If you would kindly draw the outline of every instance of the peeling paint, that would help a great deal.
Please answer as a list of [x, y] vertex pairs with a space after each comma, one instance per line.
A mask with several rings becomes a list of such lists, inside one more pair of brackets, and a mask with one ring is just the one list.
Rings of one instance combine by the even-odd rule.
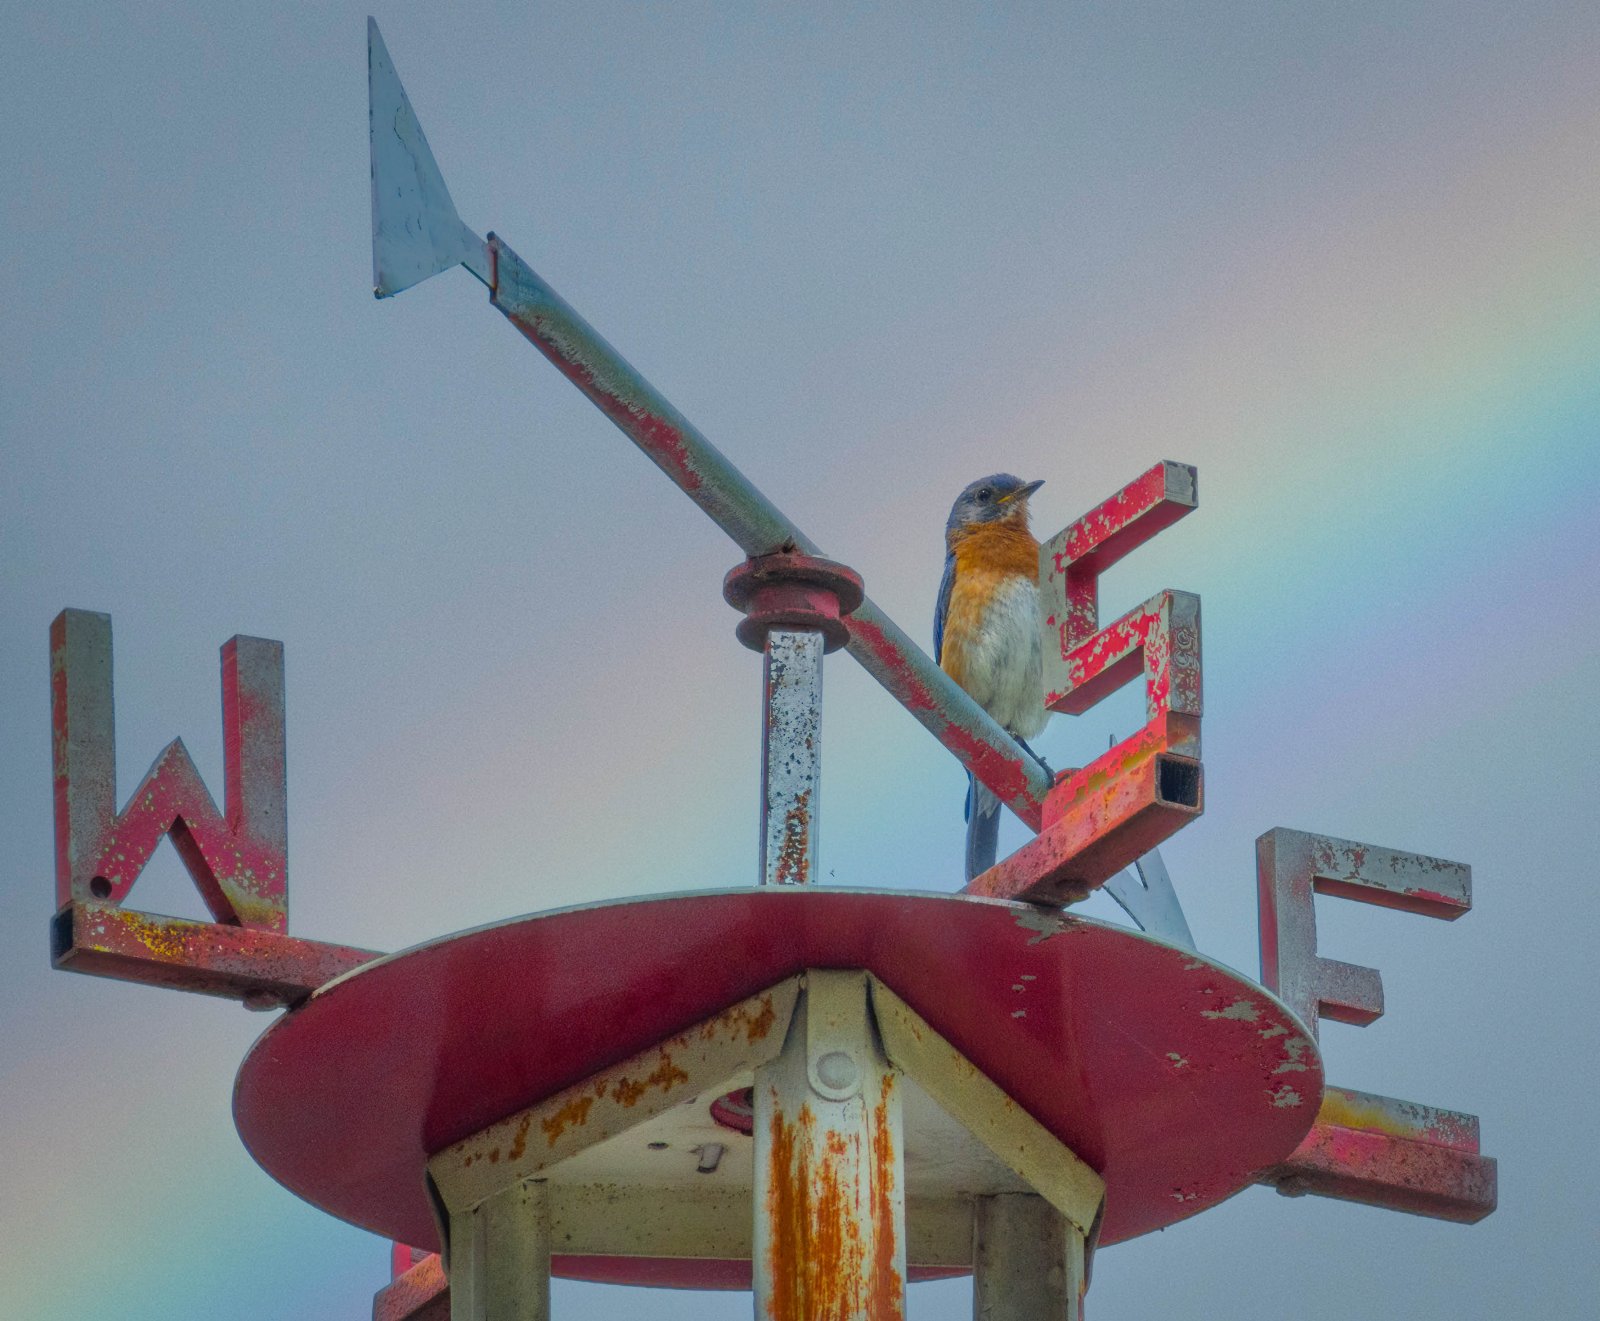
[[1202, 1017], [1213, 1020], [1221, 1019], [1251, 1022], [1258, 1021], [1259, 1012], [1254, 1002], [1247, 1000], [1238, 1000], [1219, 1011], [1201, 1010]]
[[1073, 920], [1051, 910], [1030, 908], [1015, 913], [1014, 920], [1016, 925], [1024, 930], [1036, 933], [1028, 942], [1031, 947], [1071, 929]]

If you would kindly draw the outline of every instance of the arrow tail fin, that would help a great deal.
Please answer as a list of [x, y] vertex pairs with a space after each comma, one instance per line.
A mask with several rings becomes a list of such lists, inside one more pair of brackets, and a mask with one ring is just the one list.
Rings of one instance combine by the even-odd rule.
[[374, 296], [389, 297], [455, 265], [464, 265], [485, 284], [490, 282], [488, 253], [484, 241], [461, 221], [425, 136], [387, 50], [375, 20], [368, 17], [368, 39], [373, 269]]

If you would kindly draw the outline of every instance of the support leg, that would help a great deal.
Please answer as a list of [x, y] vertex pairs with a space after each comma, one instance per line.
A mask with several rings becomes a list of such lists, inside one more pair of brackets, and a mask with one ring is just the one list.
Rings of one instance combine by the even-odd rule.
[[767, 634], [764, 652], [764, 689], [761, 870], [762, 884], [801, 884], [815, 881], [818, 851], [823, 635], [818, 631], [773, 629]]
[[504, 1189], [469, 1211], [451, 1216], [450, 1321], [550, 1321], [550, 1235], [545, 1183], [529, 1181]]
[[1085, 1281], [1083, 1236], [1074, 1225], [1041, 1197], [1033, 1194], [1003, 1194], [976, 1199], [974, 1226], [974, 1321], [1081, 1321]]
[[755, 1089], [754, 1285], [756, 1321], [904, 1321], [905, 1239], [903, 1144], [898, 1077], [884, 1057], [871, 1026], [864, 973], [812, 970], [780, 1057], [757, 1070]]

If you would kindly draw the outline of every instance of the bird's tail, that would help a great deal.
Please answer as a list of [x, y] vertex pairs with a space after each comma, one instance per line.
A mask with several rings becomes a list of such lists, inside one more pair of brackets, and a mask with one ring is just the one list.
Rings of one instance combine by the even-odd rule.
[[969, 785], [967, 797], [966, 866], [966, 880], [971, 880], [994, 865], [997, 857], [1000, 816], [1000, 801], [993, 791], [969, 775]]

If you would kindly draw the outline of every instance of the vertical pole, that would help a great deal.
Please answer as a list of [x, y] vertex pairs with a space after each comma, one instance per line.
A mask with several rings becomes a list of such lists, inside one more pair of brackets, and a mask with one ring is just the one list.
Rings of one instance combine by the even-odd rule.
[[546, 1187], [543, 1181], [528, 1181], [503, 1190], [467, 1212], [451, 1215], [450, 1321], [550, 1321], [550, 1235]]
[[869, 1014], [864, 973], [811, 970], [780, 1057], [757, 1070], [754, 1097], [755, 1170], [753, 1260], [756, 1321], [904, 1321], [905, 1257], [903, 1142], [898, 1079], [878, 1045]]
[[1034, 1194], [1001, 1194], [976, 1199], [974, 1222], [974, 1321], [1081, 1321], [1085, 1285], [1084, 1238], [1075, 1226], [1043, 1198]]
[[818, 853], [818, 821], [820, 782], [823, 633], [817, 631], [773, 628], [766, 635], [763, 672], [764, 686], [762, 790], [761, 883], [771, 885], [810, 883], [815, 879]]

